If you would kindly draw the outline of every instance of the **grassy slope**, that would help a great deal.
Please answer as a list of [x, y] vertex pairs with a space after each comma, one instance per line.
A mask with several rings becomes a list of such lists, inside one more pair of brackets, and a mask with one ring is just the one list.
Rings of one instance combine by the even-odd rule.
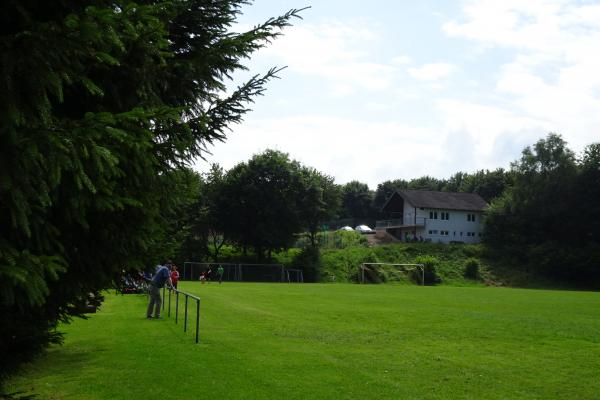
[[193, 345], [193, 332], [185, 334], [170, 320], [144, 320], [145, 296], [108, 296], [102, 311], [87, 321], [77, 321], [63, 329], [68, 333], [65, 346], [52, 348], [46, 357], [27, 367], [23, 374], [12, 382], [12, 389], [29, 390], [40, 393], [42, 399], [136, 399], [140, 398], [273, 399], [468, 399], [594, 399], [600, 390], [600, 293], [483, 288], [425, 287], [382, 285], [353, 285], [211, 284], [183, 283], [184, 289], [201, 294], [203, 301], [201, 328], [202, 345]]
[[444, 284], [461, 285], [472, 285], [476, 282], [466, 280], [463, 276], [465, 262], [470, 259], [475, 259], [480, 263], [483, 278], [495, 281], [496, 277], [491, 270], [489, 261], [483, 257], [483, 247], [479, 245], [455, 245], [424, 243], [397, 243], [382, 246], [368, 247], [351, 247], [340, 249], [322, 250], [322, 270], [324, 279], [335, 274], [337, 281], [356, 282], [356, 275], [359, 265], [364, 262], [411, 263], [417, 262], [418, 258], [425, 256], [433, 257], [438, 261], [436, 269]]

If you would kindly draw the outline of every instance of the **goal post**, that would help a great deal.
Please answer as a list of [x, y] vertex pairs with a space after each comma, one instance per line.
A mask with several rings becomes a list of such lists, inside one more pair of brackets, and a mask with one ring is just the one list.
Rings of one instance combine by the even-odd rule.
[[304, 283], [303, 276], [303, 271], [299, 269], [286, 269], [285, 271], [288, 283], [293, 283], [291, 282], [298, 283]]
[[222, 266], [224, 271], [223, 276], [223, 281], [250, 282], [296, 282], [303, 283], [302, 270], [287, 269], [281, 264], [237, 263], [226, 263], [214, 262], [210, 263], [198, 262], [185, 262], [183, 268], [183, 272], [181, 280], [198, 280], [203, 272], [212, 267], [212, 277], [215, 278], [218, 266]]
[[398, 263], [381, 263], [362, 263], [360, 267], [359, 276], [359, 283], [364, 284], [368, 281], [366, 279], [368, 271], [374, 271], [374, 268], [380, 268], [386, 266], [392, 267], [399, 271], [408, 272], [416, 271], [418, 274], [420, 271], [420, 283], [423, 287], [425, 284], [425, 271], [424, 264]]
[[257, 282], [287, 282], [284, 265], [280, 264], [262, 264], [240, 263], [238, 266], [238, 281]]
[[201, 274], [210, 267], [213, 271], [213, 276], [216, 276], [216, 271], [219, 265], [223, 267], [224, 271], [223, 276], [223, 280], [228, 281], [237, 281], [238, 264], [232, 263], [219, 263], [189, 262], [184, 262], [183, 271], [182, 275], [181, 280], [198, 280]]

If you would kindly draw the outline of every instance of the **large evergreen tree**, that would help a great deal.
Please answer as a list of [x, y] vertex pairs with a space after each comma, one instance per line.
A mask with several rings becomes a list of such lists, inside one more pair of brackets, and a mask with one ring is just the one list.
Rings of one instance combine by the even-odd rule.
[[297, 13], [296, 9], [240, 34], [229, 31], [247, 0], [105, 1], [101, 0], [10, 0], [0, 3], [0, 235], [0, 383], [10, 367], [59, 337], [52, 331], [58, 321], [70, 318], [90, 294], [108, 285], [122, 267], [142, 267], [149, 248], [154, 245], [162, 230], [161, 218], [172, 194], [169, 175], [194, 157], [203, 156], [206, 144], [225, 138], [227, 126], [240, 121], [250, 101], [264, 90], [264, 85], [277, 71], [255, 77], [231, 92], [226, 85], [232, 73], [244, 68], [243, 60], [277, 36]]

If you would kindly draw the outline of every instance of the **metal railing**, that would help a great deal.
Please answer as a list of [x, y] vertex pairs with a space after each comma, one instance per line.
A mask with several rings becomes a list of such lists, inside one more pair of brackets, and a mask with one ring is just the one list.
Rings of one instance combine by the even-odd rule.
[[[174, 303], [175, 311], [175, 324], [178, 324], [179, 320], [179, 299], [180, 295], [185, 296], [184, 307], [184, 332], [187, 332], [188, 322], [188, 301], [190, 298], [196, 302], [195, 329], [195, 343], [199, 343], [199, 333], [200, 311], [200, 305], [201, 299], [198, 297], [175, 289], [163, 287], [163, 293], [162, 309], [165, 310], [165, 303], [168, 303], [167, 316], [169, 319], [171, 316], [171, 309], [172, 297], [175, 297]], [[168, 290], [168, 302], [166, 301], [165, 295]]]
[[382, 229], [387, 228], [409, 226], [425, 226], [426, 224], [427, 218], [421, 217], [416, 217], [412, 216], [412, 217], [406, 218], [406, 222], [403, 218], [390, 219], [388, 220], [381, 220], [376, 222], [376, 228]]
[[396, 219], [384, 220], [376, 221], [376, 228], [384, 228], [396, 226], [402, 226], [403, 224], [403, 220], [402, 218], [398, 218]]

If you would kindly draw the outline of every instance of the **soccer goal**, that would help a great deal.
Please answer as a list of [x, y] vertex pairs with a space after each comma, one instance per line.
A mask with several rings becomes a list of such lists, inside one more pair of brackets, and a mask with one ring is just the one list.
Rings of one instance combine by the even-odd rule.
[[285, 271], [288, 283], [303, 283], [303, 271], [299, 269], [286, 269]]
[[398, 282], [407, 281], [412, 277], [423, 286], [425, 281], [424, 270], [424, 264], [409, 264], [387, 263], [362, 263], [359, 272], [359, 283], [380, 283], [394, 281]]
[[223, 280], [228, 281], [237, 281], [238, 264], [232, 263], [211, 263], [189, 262], [184, 262], [183, 272], [181, 280], [199, 280], [201, 274], [210, 268], [212, 269], [212, 275], [213, 279], [216, 277], [217, 269], [219, 265], [223, 267], [224, 271], [223, 276]]
[[238, 265], [238, 281], [255, 282], [286, 282], [287, 280], [284, 266], [280, 264], [258, 264], [242, 263]]
[[210, 268], [212, 269], [212, 279], [216, 279], [216, 272], [219, 265], [223, 267], [224, 271], [223, 276], [223, 281], [252, 282], [303, 282], [302, 271], [296, 272], [298, 270], [289, 270], [293, 272], [288, 273], [284, 266], [280, 264], [221, 263], [184, 262], [182, 280], [199, 280], [202, 273]]

